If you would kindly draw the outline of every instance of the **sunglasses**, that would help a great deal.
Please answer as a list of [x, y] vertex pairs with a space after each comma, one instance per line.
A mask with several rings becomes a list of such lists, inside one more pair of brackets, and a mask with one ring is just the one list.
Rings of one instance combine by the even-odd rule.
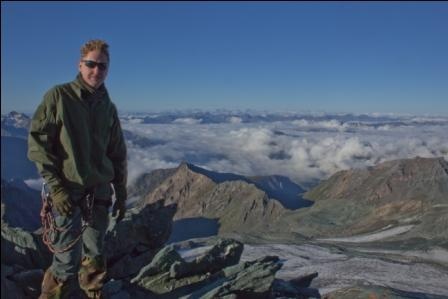
[[82, 60], [82, 61], [88, 68], [93, 69], [96, 67], [103, 71], [107, 69], [108, 64], [104, 62], [97, 62], [90, 60]]

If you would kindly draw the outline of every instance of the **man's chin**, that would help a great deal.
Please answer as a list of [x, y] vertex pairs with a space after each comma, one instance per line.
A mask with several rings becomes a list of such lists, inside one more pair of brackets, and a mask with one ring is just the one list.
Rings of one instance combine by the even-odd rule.
[[94, 88], [98, 88], [100, 85], [101, 87], [102, 81], [92, 80], [88, 82], [89, 85]]

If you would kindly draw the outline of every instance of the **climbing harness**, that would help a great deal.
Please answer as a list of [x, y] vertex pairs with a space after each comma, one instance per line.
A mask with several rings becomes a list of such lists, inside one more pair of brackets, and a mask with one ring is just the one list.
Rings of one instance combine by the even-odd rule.
[[53, 203], [49, 193], [46, 187], [46, 183], [43, 183], [41, 194], [42, 202], [42, 208], [40, 214], [43, 229], [42, 238], [43, 242], [49, 249], [53, 253], [62, 253], [67, 251], [71, 249], [80, 239], [85, 229], [91, 224], [93, 211], [94, 197], [94, 191], [90, 190], [85, 196], [85, 209], [82, 209], [83, 214], [82, 219], [82, 226], [80, 231], [76, 238], [72, 241], [66, 246], [60, 249], [54, 248], [54, 240], [57, 232], [62, 232], [67, 230], [57, 227], [53, 211]]

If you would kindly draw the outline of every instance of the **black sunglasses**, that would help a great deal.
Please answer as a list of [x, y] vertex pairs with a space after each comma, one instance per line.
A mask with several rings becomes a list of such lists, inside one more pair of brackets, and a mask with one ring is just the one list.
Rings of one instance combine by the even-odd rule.
[[82, 61], [88, 68], [93, 69], [94, 69], [97, 65], [99, 69], [103, 71], [107, 69], [108, 64], [104, 62], [97, 62], [90, 60], [82, 60]]

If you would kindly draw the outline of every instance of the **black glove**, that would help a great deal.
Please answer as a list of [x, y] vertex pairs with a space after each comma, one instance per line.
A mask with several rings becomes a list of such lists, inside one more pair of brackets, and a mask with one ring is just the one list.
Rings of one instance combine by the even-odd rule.
[[69, 216], [72, 214], [73, 210], [73, 205], [71, 200], [70, 198], [70, 194], [64, 189], [62, 188], [50, 194], [51, 199], [54, 207], [60, 215], [65, 216]]
[[126, 204], [125, 204], [127, 197], [127, 191], [126, 186], [114, 186], [115, 192], [115, 198], [116, 196], [115, 202], [113, 206], [112, 216], [117, 218], [116, 219], [116, 223], [120, 222], [123, 218], [125, 214], [126, 210]]

